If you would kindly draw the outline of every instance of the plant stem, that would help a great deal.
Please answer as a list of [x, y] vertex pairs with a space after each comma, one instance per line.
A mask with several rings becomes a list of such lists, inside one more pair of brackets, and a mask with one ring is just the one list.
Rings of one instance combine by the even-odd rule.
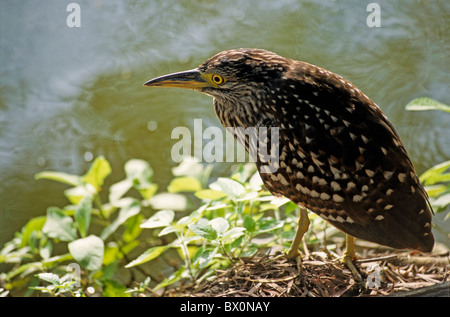
[[98, 209], [100, 215], [103, 220], [107, 220], [107, 217], [106, 217], [103, 209], [103, 205], [99, 194], [97, 192], [94, 196], [94, 202]]
[[226, 257], [227, 257], [230, 262], [230, 263], [234, 263], [233, 257], [232, 259], [231, 256], [228, 254], [222, 241], [221, 241], [219, 242], [221, 247], [222, 251]]
[[182, 252], [185, 259], [185, 264], [188, 269], [189, 273], [190, 277], [191, 275], [192, 280], [195, 280], [195, 277], [192, 270], [191, 265], [191, 260], [189, 255], [189, 251], [187, 246], [185, 243], [184, 239], [180, 233], [178, 232], [176, 232], [177, 237], [180, 242]]

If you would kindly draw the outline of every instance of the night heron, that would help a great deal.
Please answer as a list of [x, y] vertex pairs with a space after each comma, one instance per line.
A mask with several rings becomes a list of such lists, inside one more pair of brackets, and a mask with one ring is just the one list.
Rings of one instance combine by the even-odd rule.
[[[399, 249], [408, 248], [430, 253], [435, 243], [431, 229], [432, 210], [426, 192], [420, 183], [410, 159], [399, 136], [386, 116], [375, 103], [350, 82], [342, 77], [325, 69], [303, 62], [282, 57], [270, 51], [259, 49], [237, 49], [218, 53], [195, 69], [162, 76], [146, 82], [144, 86], [186, 88], [198, 91], [214, 97], [215, 111], [223, 126], [235, 128], [263, 127], [278, 128], [277, 142], [279, 159], [273, 172], [263, 171], [264, 163], [260, 157], [256, 163], [262, 179], [268, 190], [276, 196], [285, 196], [300, 207], [300, 215], [297, 233], [287, 254], [290, 258], [299, 257], [298, 248], [301, 240], [309, 225], [307, 209], [312, 211], [346, 234], [346, 248], [342, 261], [351, 268], [355, 256], [354, 237]], [[237, 138], [249, 150], [248, 139]]]

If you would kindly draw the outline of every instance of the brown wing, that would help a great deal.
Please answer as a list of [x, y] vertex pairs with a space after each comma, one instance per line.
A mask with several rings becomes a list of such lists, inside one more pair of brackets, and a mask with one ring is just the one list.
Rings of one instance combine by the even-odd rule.
[[274, 125], [280, 127], [280, 160], [277, 172], [261, 174], [266, 187], [275, 194], [283, 195], [298, 204], [304, 205], [342, 231], [358, 238], [397, 248], [411, 248], [423, 251], [431, 251], [434, 241], [431, 231], [431, 221], [432, 211], [425, 190], [419, 182], [407, 153], [397, 133], [382, 111], [358, 89], [340, 76], [310, 64], [297, 62], [283, 81], [274, 82], [272, 88], [283, 100], [271, 99], [266, 100], [266, 110], [277, 109], [276, 121]]

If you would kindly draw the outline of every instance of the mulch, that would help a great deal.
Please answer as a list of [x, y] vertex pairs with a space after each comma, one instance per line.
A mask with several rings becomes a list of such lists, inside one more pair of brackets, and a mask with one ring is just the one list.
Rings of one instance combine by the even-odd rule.
[[357, 253], [365, 255], [354, 262], [361, 275], [361, 281], [357, 280], [346, 266], [340, 262], [340, 255], [333, 252], [320, 250], [309, 252], [303, 255], [301, 265], [294, 260], [290, 260], [281, 254], [261, 254], [248, 258], [240, 258], [235, 263], [224, 270], [218, 270], [215, 276], [199, 283], [192, 283], [165, 290], [160, 296], [217, 297], [352, 297], [375, 296], [441, 296], [450, 297], [450, 257], [448, 249], [443, 250], [429, 254], [407, 251], [398, 251], [391, 249], [382, 250], [370, 248], [363, 248]]

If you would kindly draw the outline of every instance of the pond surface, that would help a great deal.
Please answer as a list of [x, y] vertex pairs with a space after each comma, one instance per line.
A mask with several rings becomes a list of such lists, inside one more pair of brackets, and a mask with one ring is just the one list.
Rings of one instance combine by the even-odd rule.
[[[111, 183], [123, 178], [123, 164], [132, 157], [150, 161], [157, 181], [164, 189], [171, 176], [171, 168], [176, 165], [171, 158], [171, 148], [178, 140], [171, 140], [171, 131], [178, 126], [192, 127], [195, 119], [202, 119], [203, 127], [220, 126], [209, 97], [191, 91], [143, 88], [142, 83], [155, 76], [196, 67], [207, 58], [222, 50], [243, 47], [265, 48], [284, 56], [316, 64], [344, 76], [360, 88], [384, 110], [399, 132], [419, 174], [429, 167], [450, 158], [450, 118], [448, 114], [436, 112], [406, 112], [403, 107], [412, 99], [423, 95], [449, 104], [450, 44], [450, 1], [377, 1], [381, 10], [381, 26], [372, 28], [367, 25], [367, 5], [373, 1], [316, 1], [281, 0], [273, 1], [225, 0], [171, 1], [105, 0], [79, 1], [81, 27], [67, 27], [67, 4], [75, 1], [43, 0], [0, 1], [0, 245], [11, 238], [31, 217], [43, 214], [49, 205], [64, 206], [67, 202], [63, 195], [65, 186], [48, 181], [34, 181], [34, 174], [44, 170], [55, 170], [82, 175], [96, 156], [103, 155], [111, 162], [114, 173], [109, 179]], [[215, 176], [227, 172], [229, 165], [217, 163], [214, 170]]]

